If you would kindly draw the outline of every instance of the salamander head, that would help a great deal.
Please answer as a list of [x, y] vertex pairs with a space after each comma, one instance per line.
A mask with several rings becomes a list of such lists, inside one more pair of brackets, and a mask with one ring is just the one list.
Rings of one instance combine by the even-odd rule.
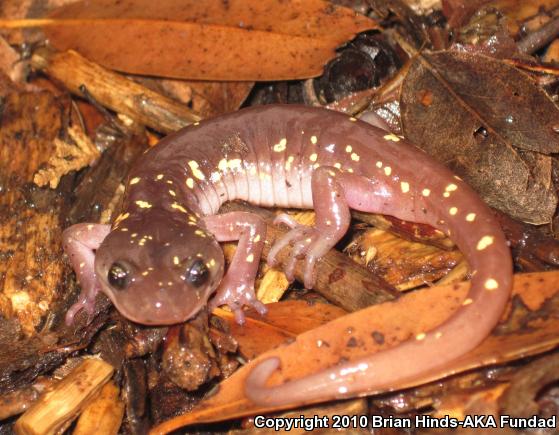
[[223, 273], [223, 251], [214, 238], [193, 215], [174, 213], [155, 208], [125, 219], [108, 235], [96, 252], [95, 269], [102, 290], [112, 301], [121, 314], [133, 321], [151, 325], [173, 324], [185, 321], [194, 315], [206, 304], [209, 297], [221, 280]]

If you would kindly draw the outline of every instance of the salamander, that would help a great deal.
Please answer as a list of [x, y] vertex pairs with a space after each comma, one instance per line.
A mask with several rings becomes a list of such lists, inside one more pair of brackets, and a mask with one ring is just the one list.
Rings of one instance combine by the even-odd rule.
[[[135, 322], [157, 325], [184, 322], [205, 306], [229, 305], [240, 323], [243, 319], [242, 308], [246, 304], [265, 314], [265, 307], [255, 298], [254, 283], [267, 228], [258, 216], [243, 212], [216, 214], [223, 203], [237, 198], [262, 206], [313, 208], [317, 214], [315, 227], [302, 226], [283, 213], [275, 222], [287, 224], [291, 230], [271, 248], [267, 261], [275, 266], [278, 252], [289, 244], [293, 247], [284, 268], [288, 278], [292, 280], [296, 261], [305, 261], [304, 286], [313, 287], [315, 264], [337, 243], [349, 227], [350, 209], [391, 215], [403, 220], [428, 224], [448, 234], [465, 256], [471, 268], [471, 288], [460, 309], [436, 329], [419, 334], [399, 345], [354, 362], [347, 362], [318, 373], [269, 387], [266, 380], [280, 366], [277, 358], [266, 359], [252, 370], [246, 380], [246, 395], [257, 404], [277, 405], [302, 398], [311, 401], [328, 394], [341, 397], [358, 394], [429, 373], [477, 346], [496, 325], [511, 292], [512, 262], [506, 240], [490, 209], [462, 179], [401, 137], [341, 113], [297, 105], [272, 105], [244, 109], [227, 115], [197, 123], [167, 137], [140, 157], [128, 176], [121, 214], [109, 225], [83, 223], [71, 227], [63, 233], [63, 243], [83, 290], [77, 303], [66, 313], [69, 324], [81, 308], [91, 313], [96, 293], [105, 292], [122, 315]], [[239, 241], [229, 269], [224, 275], [224, 257], [218, 241]]]

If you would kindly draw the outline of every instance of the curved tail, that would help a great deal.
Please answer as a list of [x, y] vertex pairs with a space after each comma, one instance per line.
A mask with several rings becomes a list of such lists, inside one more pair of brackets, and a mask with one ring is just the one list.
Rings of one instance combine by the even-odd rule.
[[[470, 187], [459, 180], [453, 182], [453, 200], [451, 208], [447, 201], [438, 201], [425, 195], [416, 197], [416, 208], [429, 211], [426, 221], [446, 232], [457, 245], [469, 263], [472, 277], [470, 290], [461, 307], [446, 321], [433, 330], [418, 335], [392, 348], [349, 362], [329, 368], [320, 372], [275, 386], [265, 385], [270, 376], [280, 365], [279, 359], [275, 357], [264, 360], [248, 374], [245, 387], [247, 397], [255, 403], [271, 406], [296, 402], [301, 403], [314, 402], [324, 398], [346, 397], [386, 388], [400, 382], [407, 382], [440, 368], [476, 347], [491, 331], [497, 323], [510, 294], [512, 283], [512, 260], [504, 235], [490, 210]], [[448, 178], [437, 180], [438, 189], [443, 193], [449, 185]]]

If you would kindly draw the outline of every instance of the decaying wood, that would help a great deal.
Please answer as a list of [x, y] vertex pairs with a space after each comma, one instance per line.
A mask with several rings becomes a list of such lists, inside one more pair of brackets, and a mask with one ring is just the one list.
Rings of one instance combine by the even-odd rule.
[[358, 220], [369, 224], [377, 228], [391, 232], [407, 240], [437, 246], [443, 249], [452, 249], [454, 244], [444, 233], [427, 225], [403, 221], [390, 216], [367, 213], [356, 211], [352, 211], [352, 217]]
[[71, 189], [67, 183], [56, 192], [48, 189], [40, 189], [32, 184], [34, 175], [47, 161], [53, 149], [53, 142], [63, 127], [63, 101], [49, 92], [19, 93], [14, 92], [7, 95], [2, 101], [0, 137], [0, 315], [6, 319], [17, 318], [25, 335], [32, 335], [59, 295], [58, 287], [63, 280], [65, 268], [62, 260], [60, 211], [66, 206]]
[[114, 370], [112, 366], [97, 358], [91, 358], [86, 360], [75, 369], [50, 392], [43, 395], [23, 416], [19, 418], [14, 427], [15, 434], [22, 435], [54, 434], [63, 428], [77, 416], [86, 404], [112, 376]]
[[83, 97], [82, 85], [86, 88], [88, 93], [99, 103], [117, 112], [126, 115], [142, 124], [164, 133], [170, 133], [201, 119], [185, 106], [175, 101], [136, 83], [131, 80], [87, 60], [76, 52], [72, 51], [57, 53], [41, 48], [34, 53], [31, 60], [32, 67], [45, 72], [52, 78], [61, 83], [74, 94]]
[[92, 435], [96, 434], [103, 435], [116, 435], [121, 424], [124, 413], [124, 405], [119, 396], [119, 389], [114, 382], [110, 381], [104, 385], [99, 394], [83, 411], [79, 418], [72, 435]]
[[[316, 281], [314, 289], [330, 301], [348, 311], [355, 311], [382, 302], [394, 299], [397, 295], [396, 291], [379, 277], [372, 274], [364, 268], [357, 264], [345, 255], [335, 250], [331, 250], [323, 259], [317, 262], [316, 269]], [[287, 232], [272, 224], [275, 215], [270, 211], [249, 205], [236, 202], [226, 204], [221, 208], [221, 212], [237, 210], [253, 212], [257, 214], [267, 222], [267, 234], [263, 252], [265, 259], [273, 242]], [[304, 267], [303, 262], [299, 261], [295, 269], [295, 276], [298, 280], [303, 281]], [[287, 260], [290, 249], [286, 248], [279, 253], [278, 259], [281, 265]]]
[[91, 140], [80, 127], [73, 125], [67, 129], [70, 140], [62, 140], [58, 138], [54, 139], [55, 150], [44, 168], [42, 168], [34, 175], [34, 181], [39, 187], [43, 187], [48, 184], [52, 190], [58, 186], [61, 177], [70, 172], [75, 171], [92, 164], [100, 157], [100, 152], [95, 146]]
[[409, 290], [444, 278], [462, 260], [463, 256], [458, 249], [451, 250], [443, 249], [433, 245], [405, 240], [387, 231], [376, 228], [371, 228], [359, 234], [345, 250], [354, 261], [365, 266], [375, 274], [381, 277], [400, 291]]
[[208, 314], [206, 310], [202, 310], [195, 317], [184, 324], [171, 327], [167, 335], [162, 356], [162, 370], [173, 383], [188, 391], [195, 391], [203, 384], [220, 373], [216, 362], [217, 356], [208, 337], [209, 330], [208, 321]]

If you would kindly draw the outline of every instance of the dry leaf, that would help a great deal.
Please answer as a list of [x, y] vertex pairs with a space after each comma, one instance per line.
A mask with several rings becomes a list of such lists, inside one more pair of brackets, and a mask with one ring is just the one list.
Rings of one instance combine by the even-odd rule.
[[228, 321], [231, 333], [239, 345], [239, 350], [244, 357], [250, 360], [267, 351], [287, 341], [294, 340], [297, 335], [322, 325], [346, 314], [346, 311], [333, 305], [321, 303], [312, 304], [301, 300], [289, 300], [266, 305], [268, 312], [265, 317], [258, 315], [255, 311], [251, 310], [246, 313], [246, 323], [242, 326], [235, 322], [233, 314], [222, 309], [217, 309], [212, 313]]
[[403, 84], [401, 97], [402, 121], [406, 137], [464, 178], [490, 205], [526, 222], [540, 224], [550, 222], [557, 205], [555, 189], [551, 185], [551, 157], [547, 154], [559, 152], [559, 111], [551, 99], [524, 73], [499, 60], [477, 54], [446, 51], [419, 55], [412, 65]]
[[[343, 358], [349, 361], [396, 344], [421, 331], [431, 329], [448, 317], [453, 310], [459, 307], [467, 292], [469, 282], [447, 286], [435, 287], [405, 295], [396, 302], [381, 304], [344, 316], [322, 326], [299, 335], [295, 341], [265, 353], [246, 365], [220, 384], [218, 392], [187, 413], [174, 418], [152, 429], [153, 434], [167, 433], [188, 424], [218, 421], [296, 407], [302, 403], [293, 403], [286, 406], [271, 408], [255, 405], [244, 396], [245, 378], [253, 367], [270, 356], [278, 356], [281, 361], [281, 371], [272, 376], [271, 383], [275, 384], [302, 377], [336, 364]], [[550, 314], [550, 310], [557, 311], [559, 287], [559, 272], [540, 273], [516, 275], [514, 281], [513, 300], [504, 316], [505, 321], [477, 348], [432, 375], [415, 381], [416, 385], [484, 365], [504, 362], [546, 351], [556, 346], [558, 342], [559, 316]], [[347, 346], [349, 327], [360, 344], [356, 346]], [[391, 386], [396, 389], [412, 386], [408, 383]], [[317, 347], [317, 341], [327, 342], [328, 346]], [[549, 301], [555, 301], [555, 309]], [[293, 311], [291, 321], [297, 315]], [[529, 303], [534, 309], [527, 309]], [[332, 399], [324, 396], [324, 401]]]
[[320, 0], [233, 0], [229, 1], [209, 0], [202, 2], [195, 0], [177, 1], [169, 0], [154, 2], [150, 0], [98, 0], [74, 3], [56, 10], [49, 16], [57, 21], [54, 26], [45, 27], [45, 31], [52, 44], [60, 50], [75, 49], [88, 58], [104, 66], [129, 73], [191, 79], [248, 81], [257, 80], [279, 80], [305, 78], [319, 75], [324, 64], [335, 55], [335, 48], [359, 32], [377, 27], [375, 22], [348, 9]]

